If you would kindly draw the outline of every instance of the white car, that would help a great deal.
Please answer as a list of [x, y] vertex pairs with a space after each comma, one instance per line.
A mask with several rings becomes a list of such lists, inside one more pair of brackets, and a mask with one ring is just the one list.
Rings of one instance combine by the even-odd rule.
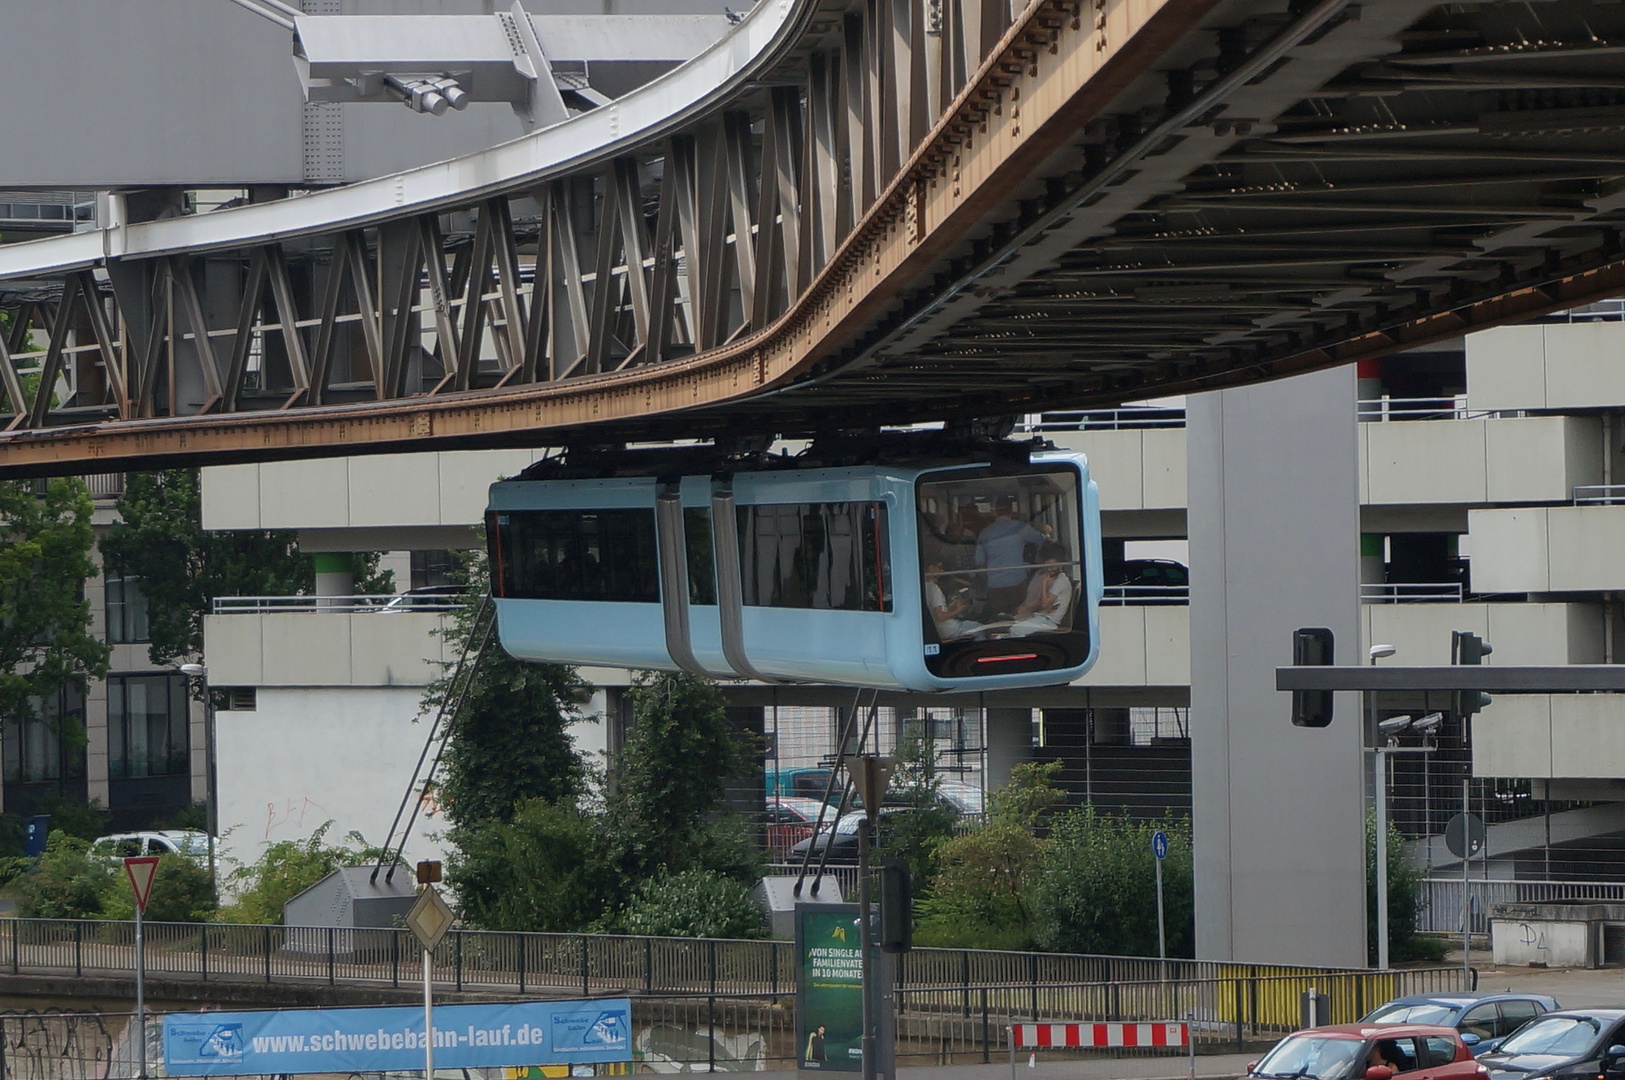
[[200, 830], [165, 830], [114, 834], [101, 837], [91, 843], [90, 856], [113, 861], [132, 856], [147, 855], [180, 854], [198, 858], [206, 856], [208, 849], [208, 834]]

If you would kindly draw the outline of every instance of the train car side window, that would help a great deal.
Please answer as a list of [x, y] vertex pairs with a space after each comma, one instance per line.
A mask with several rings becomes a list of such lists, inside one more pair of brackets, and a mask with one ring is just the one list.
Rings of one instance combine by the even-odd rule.
[[684, 528], [689, 586], [689, 603], [696, 605], [713, 605], [717, 604], [715, 565], [712, 544], [711, 517], [709, 508], [684, 508]]
[[738, 505], [743, 604], [747, 605], [832, 610], [890, 611], [892, 604], [885, 504], [876, 502]]
[[491, 545], [494, 593], [498, 598], [659, 603], [654, 512], [643, 509], [595, 509], [591, 510], [511, 510], [492, 513]]

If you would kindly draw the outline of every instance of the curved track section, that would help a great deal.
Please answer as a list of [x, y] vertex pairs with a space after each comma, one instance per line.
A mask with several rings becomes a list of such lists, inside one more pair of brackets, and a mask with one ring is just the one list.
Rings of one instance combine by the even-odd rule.
[[307, 197], [0, 248], [0, 284], [11, 312], [0, 369], [10, 425], [0, 439], [0, 472], [18, 474], [409, 449], [801, 432], [912, 419], [1021, 412], [1240, 383], [1360, 358], [1625, 290], [1625, 10], [1604, 0], [1429, 5], [1399, 0], [1035, 0], [1013, 15], [1001, 0], [762, 0], [735, 32], [693, 62], [610, 106], [470, 157]]

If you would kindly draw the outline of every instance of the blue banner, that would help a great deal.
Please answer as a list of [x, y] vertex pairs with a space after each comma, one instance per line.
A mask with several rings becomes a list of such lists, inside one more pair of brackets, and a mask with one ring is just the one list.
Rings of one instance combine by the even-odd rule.
[[[221, 1076], [271, 1074], [382, 1072], [422, 1069], [424, 1062], [424, 1016], [421, 1007], [390, 1007], [171, 1014], [164, 1017], [164, 1065], [170, 1076]], [[630, 999], [610, 999], [443, 1006], [434, 1008], [434, 1054], [436, 1069], [624, 1062], [632, 1060]]]

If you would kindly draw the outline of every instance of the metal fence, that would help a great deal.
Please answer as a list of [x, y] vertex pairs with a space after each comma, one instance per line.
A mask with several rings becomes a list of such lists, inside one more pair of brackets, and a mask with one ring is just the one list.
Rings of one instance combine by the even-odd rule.
[[1490, 931], [1489, 921], [1492, 907], [1505, 903], [1534, 903], [1564, 900], [1595, 900], [1601, 902], [1625, 902], [1625, 882], [1571, 882], [1471, 880], [1464, 884], [1460, 878], [1439, 877], [1424, 880], [1421, 885], [1417, 929], [1424, 933], [1461, 934], [1464, 890], [1471, 903], [1469, 914], [1470, 933], [1486, 936]]

